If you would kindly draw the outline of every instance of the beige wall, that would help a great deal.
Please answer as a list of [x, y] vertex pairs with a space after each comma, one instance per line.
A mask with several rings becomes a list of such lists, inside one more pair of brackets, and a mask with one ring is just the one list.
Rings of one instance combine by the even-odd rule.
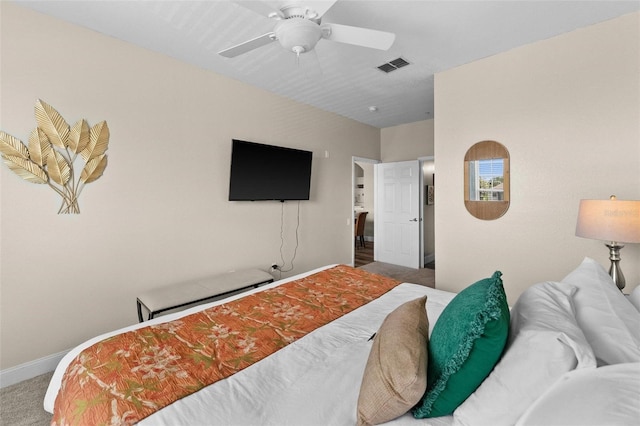
[[[498, 269], [504, 273], [503, 278], [511, 304], [526, 287], [543, 280], [560, 280], [580, 263], [584, 256], [592, 257], [608, 268], [608, 251], [602, 242], [579, 238], [574, 235], [579, 200], [583, 198], [605, 199], [613, 193], [621, 199], [640, 199], [640, 14], [636, 13], [517, 49], [438, 74], [435, 80], [435, 152], [438, 187], [436, 209], [436, 254], [438, 265], [436, 279], [438, 288], [457, 291]], [[463, 159], [466, 151], [473, 143], [487, 139], [497, 140], [506, 146], [511, 156], [511, 206], [506, 215], [496, 221], [481, 221], [468, 214], [463, 203]], [[640, 283], [640, 244], [629, 244], [622, 251], [622, 267], [627, 279], [627, 292]]]
[[[111, 131], [108, 166], [102, 178], [86, 187], [80, 198], [81, 215], [57, 215], [60, 199], [49, 187], [25, 183], [2, 165], [0, 169], [1, 188], [0, 289], [1, 365], [3, 369], [63, 351], [98, 333], [136, 322], [135, 295], [151, 287], [245, 267], [267, 268], [280, 258], [280, 202], [227, 202], [231, 138], [238, 138], [314, 151], [311, 200], [300, 204], [300, 243], [292, 275], [328, 263], [350, 263], [353, 242], [351, 188], [351, 157], [380, 158], [380, 130], [282, 98], [249, 86], [2, 1], [1, 6], [1, 129], [25, 141], [35, 125], [33, 106], [39, 97], [56, 108], [71, 124], [83, 117], [93, 124], [106, 119]], [[285, 204], [285, 256], [288, 260], [293, 252], [296, 203]]]
[[426, 120], [417, 122], [381, 129], [381, 160], [384, 162], [393, 162], [410, 160], [414, 160], [420, 157], [433, 156], [434, 150], [434, 120]]

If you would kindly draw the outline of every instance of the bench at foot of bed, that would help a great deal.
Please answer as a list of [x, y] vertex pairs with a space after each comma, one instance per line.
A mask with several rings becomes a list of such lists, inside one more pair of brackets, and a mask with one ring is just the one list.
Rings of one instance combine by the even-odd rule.
[[143, 293], [137, 297], [137, 309], [139, 322], [143, 322], [142, 305], [149, 312], [148, 319], [152, 319], [155, 315], [166, 311], [183, 307], [225, 295], [252, 287], [257, 287], [262, 284], [273, 282], [273, 278], [269, 273], [256, 269], [248, 269], [221, 274], [187, 282], [178, 283], [149, 290]]

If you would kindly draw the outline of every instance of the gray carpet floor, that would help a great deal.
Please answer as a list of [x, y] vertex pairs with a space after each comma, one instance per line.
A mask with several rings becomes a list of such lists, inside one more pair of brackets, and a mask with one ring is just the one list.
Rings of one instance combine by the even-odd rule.
[[[43, 399], [52, 373], [47, 373], [11, 386], [0, 389], [0, 426], [42, 426], [51, 424], [52, 415], [46, 412], [43, 407]], [[394, 278], [404, 282], [409, 282], [434, 288], [435, 278], [435, 270], [426, 268], [417, 270], [378, 262], [374, 262], [360, 267], [365, 270]]]
[[391, 277], [401, 281], [411, 283], [423, 285], [433, 288], [435, 288], [435, 270], [429, 268], [415, 269], [379, 262], [374, 262], [358, 267], [361, 269], [376, 273], [382, 275]]
[[0, 389], [0, 425], [7, 426], [42, 426], [51, 424], [52, 415], [46, 412], [43, 407], [43, 402], [45, 393], [53, 372], [50, 372], [5, 388]]

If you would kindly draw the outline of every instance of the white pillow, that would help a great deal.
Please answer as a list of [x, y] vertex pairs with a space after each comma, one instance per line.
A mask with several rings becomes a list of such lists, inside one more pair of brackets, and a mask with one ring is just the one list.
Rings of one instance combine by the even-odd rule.
[[624, 363], [592, 369], [584, 369], [572, 371], [566, 374], [525, 412], [516, 424], [517, 426], [540, 425], [586, 426], [615, 425], [631, 425], [638, 424], [640, 417], [639, 385], [640, 381], [640, 363]]
[[611, 278], [601, 265], [592, 259], [586, 257], [581, 264], [561, 281], [577, 286], [578, 290], [574, 296], [574, 302], [576, 309], [576, 318], [595, 354], [599, 365], [633, 362], [640, 362], [640, 314], [614, 284]]
[[565, 373], [576, 368], [596, 367], [595, 357], [576, 321], [571, 297], [577, 290], [574, 286], [555, 282], [543, 282], [530, 287], [521, 295], [511, 311], [511, 318], [509, 339], [502, 357], [491, 373], [474, 393], [454, 412], [454, 424], [463, 425], [513, 425], [527, 408]]
[[633, 304], [636, 309], [640, 312], [640, 286], [638, 286], [627, 296], [629, 301]]

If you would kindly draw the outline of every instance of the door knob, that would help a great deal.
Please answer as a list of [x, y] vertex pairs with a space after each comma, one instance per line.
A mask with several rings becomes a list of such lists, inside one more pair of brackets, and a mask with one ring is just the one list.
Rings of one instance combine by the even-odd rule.
[[414, 218], [408, 221], [416, 222], [419, 220], [416, 218]]

